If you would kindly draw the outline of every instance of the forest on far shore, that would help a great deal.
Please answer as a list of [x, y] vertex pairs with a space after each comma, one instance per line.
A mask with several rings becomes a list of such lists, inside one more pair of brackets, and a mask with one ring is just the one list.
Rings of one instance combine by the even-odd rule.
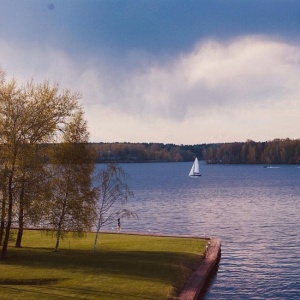
[[193, 145], [193, 146], [157, 143], [126, 143], [128, 142], [121, 143], [115, 142], [117, 143], [90, 143], [89, 145], [94, 151], [97, 163], [101, 163], [116, 162], [120, 163], [135, 162], [177, 162], [192, 161], [196, 156], [200, 159], [202, 159], [202, 152], [212, 144]]
[[263, 142], [256, 142], [249, 140], [243, 143], [226, 143], [217, 145], [213, 145], [203, 150], [202, 154], [205, 161], [212, 164], [218, 163], [227, 164], [300, 164], [300, 139], [293, 140], [288, 138], [286, 139], [275, 139], [271, 141]]
[[248, 139], [246, 142], [222, 143], [208, 144], [186, 145], [181, 145], [157, 143], [90, 143], [89, 145], [93, 148], [96, 158], [97, 163], [117, 162], [121, 163], [130, 162], [177, 162], [192, 161], [197, 156], [199, 160], [203, 160], [207, 163], [212, 164], [220, 163], [227, 164], [300, 164], [300, 139], [290, 139], [275, 139], [271, 141], [261, 142], [256, 142]]

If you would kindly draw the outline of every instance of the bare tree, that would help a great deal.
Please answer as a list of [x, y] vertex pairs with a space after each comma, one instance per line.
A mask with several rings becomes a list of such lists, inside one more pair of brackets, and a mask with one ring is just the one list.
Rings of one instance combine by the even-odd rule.
[[93, 249], [95, 251], [97, 246], [98, 238], [100, 230], [103, 225], [107, 223], [114, 222], [119, 218], [137, 216], [135, 213], [127, 209], [125, 206], [129, 198], [133, 196], [133, 192], [129, 188], [127, 182], [128, 176], [122, 168], [116, 164], [110, 163], [104, 169], [100, 170], [97, 176], [98, 188], [97, 216], [96, 232]]

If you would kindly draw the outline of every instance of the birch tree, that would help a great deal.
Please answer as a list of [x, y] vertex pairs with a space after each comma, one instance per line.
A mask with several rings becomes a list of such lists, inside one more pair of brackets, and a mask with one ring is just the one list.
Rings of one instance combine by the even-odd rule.
[[2, 166], [6, 169], [5, 190], [7, 197], [2, 197], [5, 208], [5, 234], [2, 247], [1, 255], [1, 259], [6, 258], [8, 244], [13, 218], [13, 210], [18, 200], [15, 196], [14, 192], [17, 182], [20, 165], [21, 154], [25, 145], [32, 145], [55, 140], [55, 138], [66, 125], [70, 116], [79, 108], [78, 100], [81, 96], [77, 93], [73, 93], [68, 90], [60, 92], [58, 85], [50, 86], [49, 82], [45, 81], [40, 84], [35, 84], [31, 81], [25, 86], [18, 87], [16, 80], [7, 81], [2, 80], [0, 87], [0, 139]]
[[83, 118], [83, 112], [79, 111], [74, 117], [72, 121], [66, 128], [63, 138], [63, 142], [57, 146], [56, 150], [52, 157], [53, 169], [52, 197], [50, 201], [49, 220], [50, 228], [55, 229], [56, 240], [54, 250], [58, 252], [60, 241], [69, 231], [78, 236], [82, 235], [86, 231], [91, 230], [94, 220], [95, 190], [92, 185], [92, 176], [94, 168], [94, 164], [93, 155], [87, 146], [88, 134], [86, 124]]
[[21, 158], [18, 167], [18, 171], [16, 175], [16, 181], [14, 195], [18, 201], [16, 202], [17, 212], [16, 220], [18, 225], [18, 229], [15, 247], [21, 247], [23, 232], [25, 224], [39, 226], [42, 222], [50, 192], [50, 173], [47, 171], [48, 167], [42, 154], [40, 153], [38, 145], [31, 145], [30, 144], [22, 148], [20, 156]]
[[94, 241], [93, 250], [96, 251], [99, 233], [102, 226], [107, 223], [116, 222], [117, 218], [132, 217], [138, 216], [136, 214], [125, 207], [126, 203], [127, 203], [129, 198], [133, 196], [133, 193], [130, 189], [128, 183], [127, 185], [128, 176], [122, 168], [116, 164], [110, 163], [103, 169], [97, 175], [98, 188], [97, 217], [96, 232]]

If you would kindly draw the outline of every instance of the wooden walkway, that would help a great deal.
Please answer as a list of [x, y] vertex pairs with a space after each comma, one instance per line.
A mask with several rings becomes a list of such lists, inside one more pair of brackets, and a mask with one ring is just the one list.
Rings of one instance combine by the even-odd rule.
[[197, 269], [193, 274], [189, 281], [178, 297], [179, 300], [197, 300], [211, 272], [218, 261], [221, 251], [221, 240], [213, 238], [208, 242], [208, 246], [207, 248], [205, 257]]

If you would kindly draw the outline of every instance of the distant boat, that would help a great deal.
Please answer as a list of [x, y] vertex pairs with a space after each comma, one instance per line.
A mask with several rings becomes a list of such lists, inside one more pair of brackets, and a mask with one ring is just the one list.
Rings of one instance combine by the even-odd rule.
[[278, 166], [264, 166], [264, 168], [271, 168], [269, 169], [277, 168], [281, 168]]
[[197, 157], [196, 157], [192, 167], [189, 173], [189, 176], [192, 177], [197, 177], [201, 176], [201, 175], [199, 171], [199, 163]]

